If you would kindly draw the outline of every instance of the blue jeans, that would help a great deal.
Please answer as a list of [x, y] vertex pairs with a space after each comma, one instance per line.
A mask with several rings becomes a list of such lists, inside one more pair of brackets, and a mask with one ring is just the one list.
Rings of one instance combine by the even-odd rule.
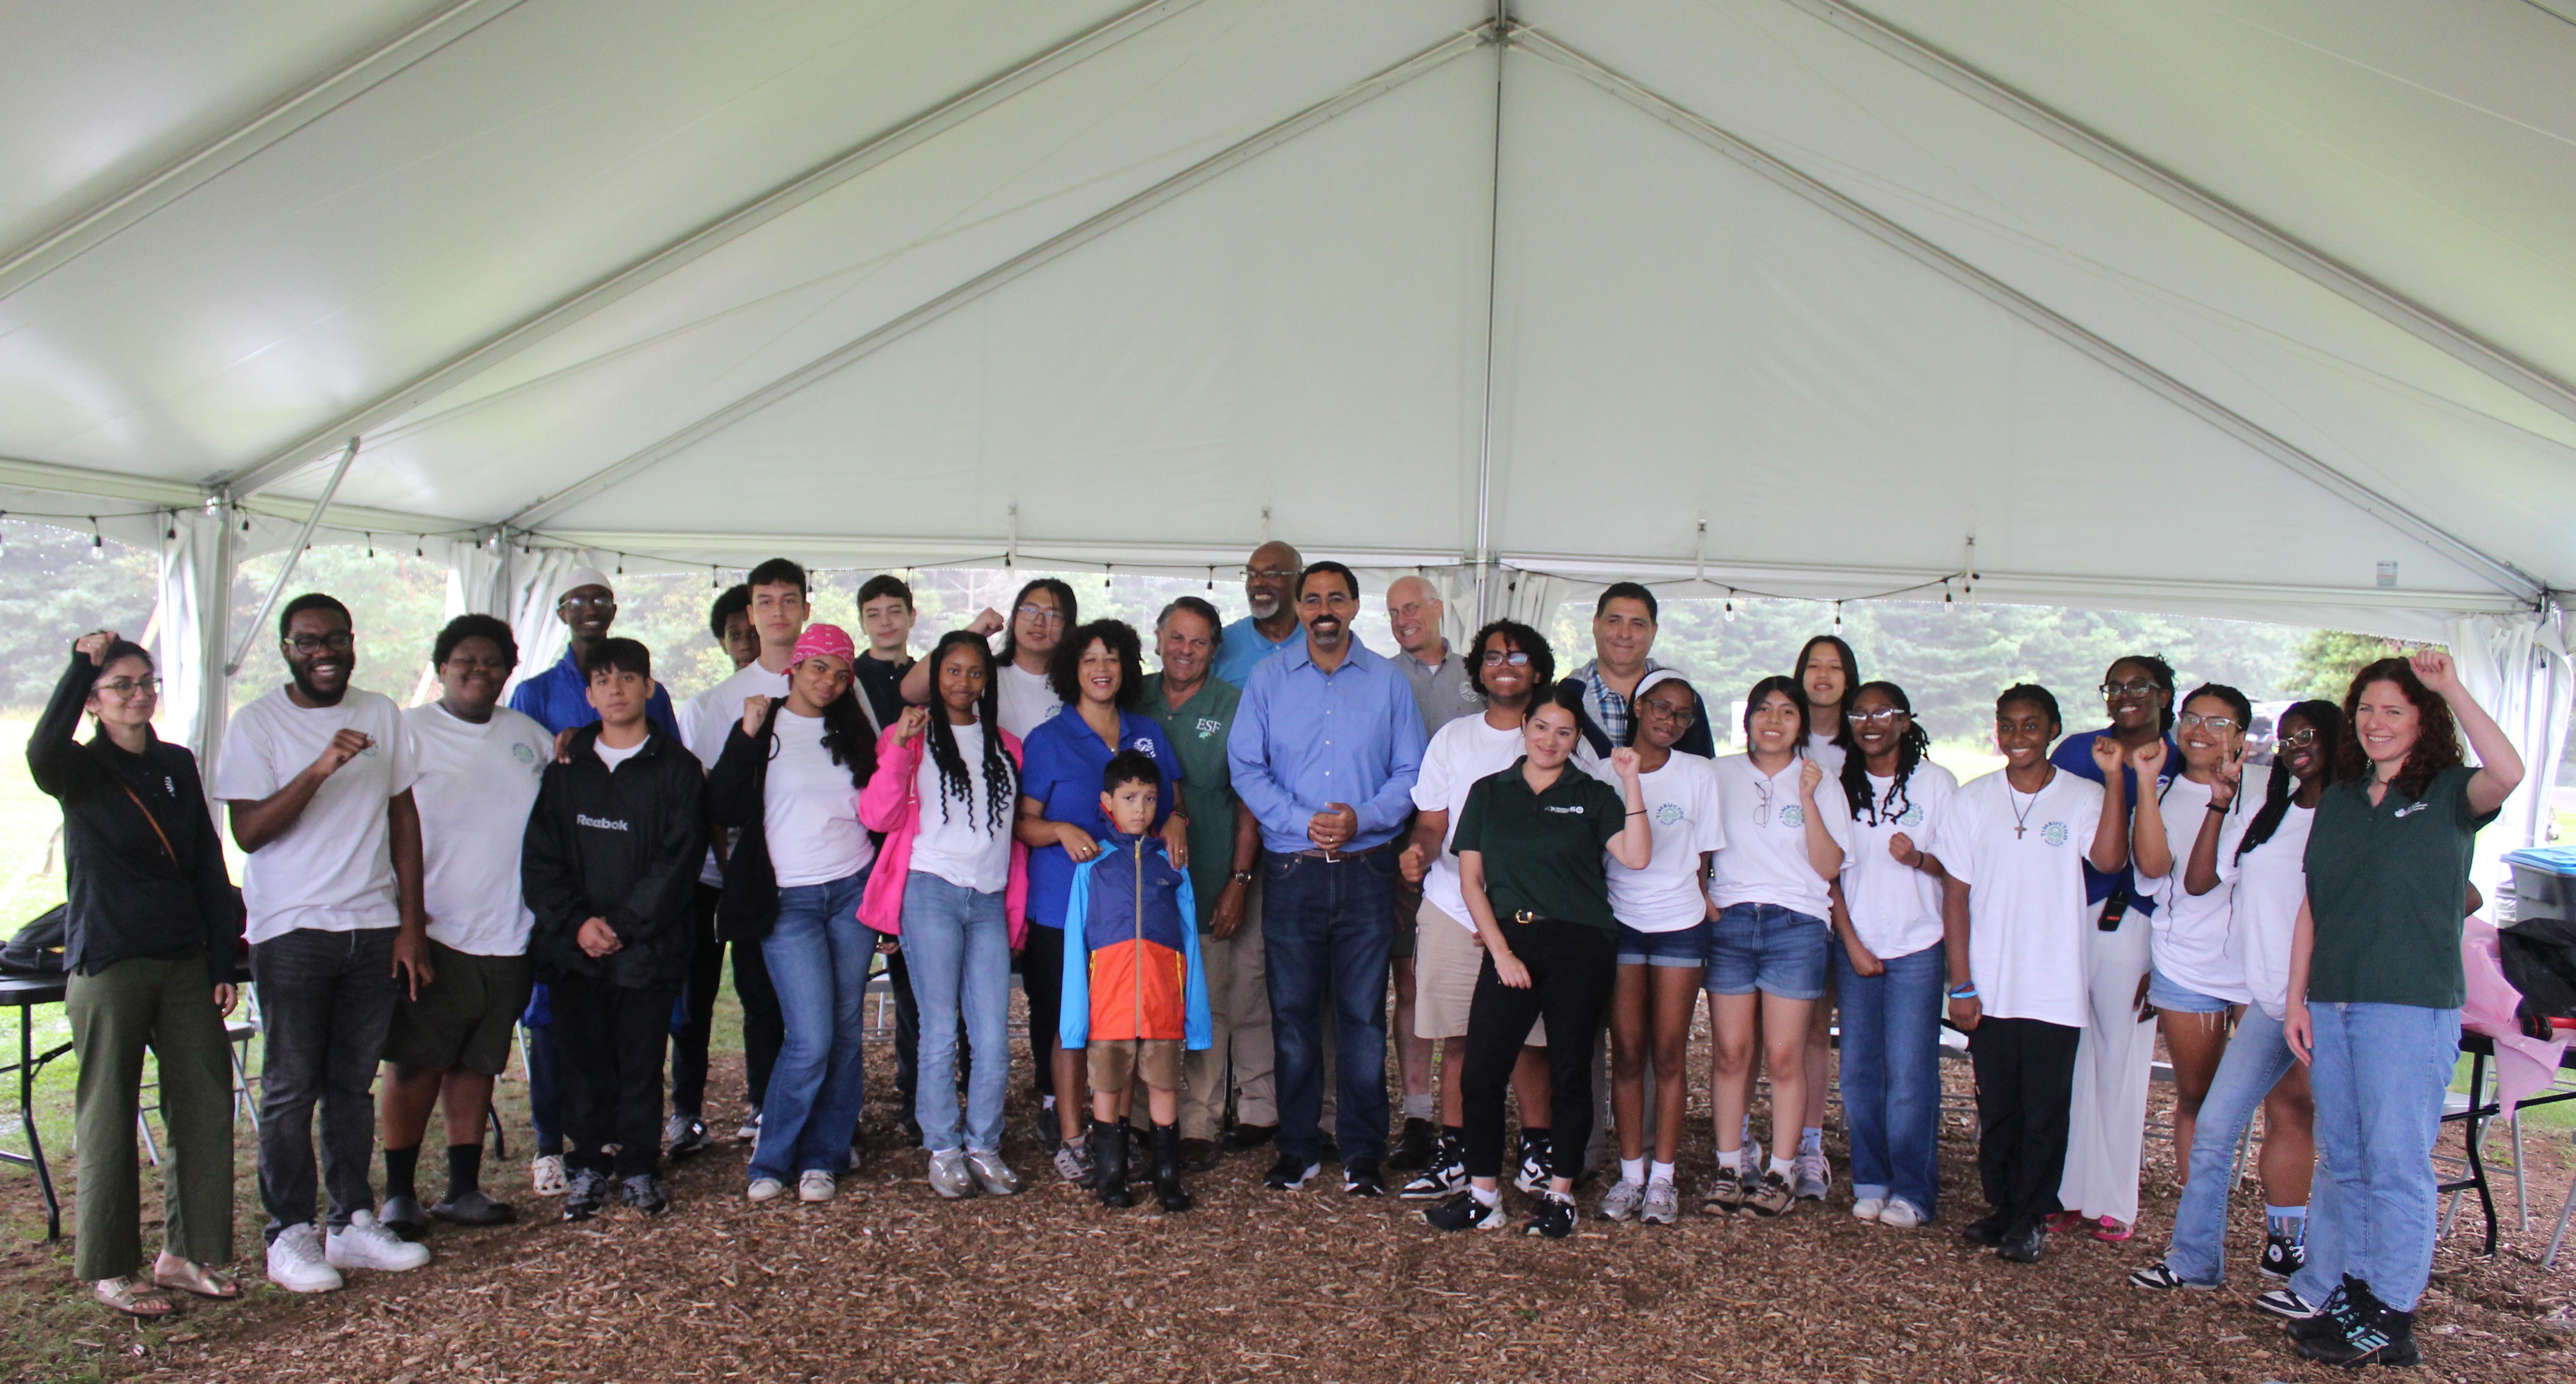
[[2194, 1142], [2189, 1153], [2188, 1180], [2176, 1212], [2172, 1244], [2164, 1262], [2169, 1271], [2190, 1284], [2212, 1286], [2222, 1283], [2226, 1216], [2236, 1150], [2257, 1109], [2296, 1060], [2285, 1042], [2282, 1022], [2272, 1018], [2258, 1005], [2248, 1005], [2227, 1045], [2198, 1112]]
[[1856, 1198], [1891, 1197], [1905, 1201], [1929, 1220], [1938, 1208], [1937, 1138], [1940, 1106], [1940, 1020], [1946, 976], [1943, 942], [1907, 955], [1884, 959], [1884, 975], [1863, 978], [1854, 970], [1846, 947], [1832, 945], [1841, 1025], [1841, 1085]]
[[1321, 1150], [1321, 1014], [1328, 995], [1334, 1007], [1338, 1048], [1337, 1139], [1342, 1160], [1383, 1157], [1390, 1121], [1385, 1079], [1385, 998], [1393, 930], [1394, 850], [1383, 849], [1330, 861], [1312, 856], [1264, 852], [1263, 936], [1274, 1031], [1280, 1153], [1301, 1163], [1316, 1162]]
[[854, 915], [868, 871], [825, 884], [779, 888], [779, 915], [760, 949], [780, 1000], [785, 1038], [763, 1102], [760, 1135], [746, 1175], [788, 1181], [800, 1173], [817, 1170], [837, 1175], [846, 1170], [863, 1096], [862, 1046], [865, 990], [877, 935]]
[[1710, 994], [1737, 995], [1759, 992], [1790, 1001], [1813, 1001], [1823, 998], [1830, 966], [1827, 952], [1838, 950], [1826, 921], [1777, 904], [1738, 903], [1722, 909], [1710, 931], [1703, 989]]
[[2312, 1069], [2319, 1167], [2309, 1217], [2306, 1266], [2292, 1286], [2312, 1303], [2319, 1303], [2348, 1275], [2367, 1284], [2383, 1304], [2411, 1312], [2428, 1280], [2436, 1235], [2437, 1192], [2430, 1153], [2438, 1137], [2445, 1094], [2454, 1075], [2461, 1031], [2460, 1011], [2380, 1003], [2312, 1003], [2314, 1045]]
[[[1007, 1019], [1011, 959], [1004, 894], [976, 892], [931, 873], [914, 871], [904, 881], [901, 940], [919, 1012], [918, 1083], [913, 1112], [929, 1151], [943, 1152], [964, 1147], [990, 1152], [1001, 1148], [1009, 1067]], [[963, 1130], [956, 1087], [957, 1032], [962, 1013], [972, 1057]]]

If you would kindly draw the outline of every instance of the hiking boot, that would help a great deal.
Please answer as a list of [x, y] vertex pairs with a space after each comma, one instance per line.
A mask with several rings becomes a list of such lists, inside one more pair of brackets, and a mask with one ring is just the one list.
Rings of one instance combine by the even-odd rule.
[[1185, 1212], [1193, 1207], [1193, 1200], [1182, 1185], [1178, 1134], [1176, 1125], [1157, 1125], [1151, 1130], [1150, 1142], [1153, 1158], [1152, 1181], [1158, 1204], [1165, 1213]]
[[1422, 1171], [1401, 1187], [1400, 1198], [1409, 1201], [1432, 1201], [1445, 1199], [1467, 1188], [1467, 1176], [1463, 1167], [1463, 1149], [1458, 1142], [1444, 1134], [1436, 1143], [1430, 1159]]
[[1794, 1185], [1788, 1177], [1778, 1172], [1766, 1172], [1759, 1183], [1751, 1189], [1744, 1202], [1744, 1209], [1759, 1217], [1774, 1218], [1788, 1213], [1795, 1206], [1796, 1196]]
[[646, 1173], [628, 1175], [621, 1180], [620, 1199], [623, 1204], [648, 1217], [658, 1216], [669, 1210], [670, 1202], [657, 1175]]
[[609, 1178], [598, 1171], [586, 1168], [573, 1171], [561, 1211], [562, 1219], [568, 1222], [587, 1221], [606, 1208], [610, 1197]]
[[1386, 1168], [1399, 1171], [1415, 1171], [1427, 1167], [1436, 1147], [1439, 1131], [1432, 1121], [1409, 1116], [1393, 1149], [1383, 1162]]
[[1747, 1192], [1740, 1170], [1733, 1162], [1722, 1156], [1703, 1198], [1702, 1214], [1715, 1216], [1732, 1214], [1745, 1204]]
[[1523, 1234], [1562, 1239], [1572, 1236], [1576, 1221], [1576, 1206], [1570, 1194], [1550, 1191], [1540, 1199], [1530, 1219], [1524, 1223]]
[[1094, 1172], [1093, 1187], [1101, 1206], [1112, 1208], [1125, 1208], [1134, 1206], [1134, 1199], [1128, 1188], [1128, 1148], [1126, 1127], [1119, 1124], [1095, 1120], [1091, 1126], [1090, 1141]]
[[1462, 1190], [1447, 1200], [1424, 1210], [1425, 1221], [1435, 1228], [1446, 1231], [1491, 1230], [1502, 1228], [1504, 1218], [1498, 1203], [1490, 1205], [1478, 1201], [1472, 1192]]
[[1052, 1154], [1052, 1163], [1062, 1181], [1086, 1188], [1090, 1187], [1094, 1179], [1095, 1171], [1091, 1157], [1082, 1144], [1072, 1141], [1059, 1141]]
[[1624, 1178], [1613, 1185], [1598, 1204], [1597, 1213], [1601, 1220], [1623, 1223], [1636, 1215], [1645, 1198], [1644, 1185]]

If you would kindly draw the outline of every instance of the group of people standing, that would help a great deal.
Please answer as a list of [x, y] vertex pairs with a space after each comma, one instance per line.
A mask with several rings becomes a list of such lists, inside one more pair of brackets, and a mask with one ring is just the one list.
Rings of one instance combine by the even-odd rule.
[[[1146, 640], [1120, 620], [1081, 621], [1071, 587], [1041, 578], [913, 659], [911, 590], [887, 574], [856, 593], [865, 644], [811, 616], [805, 570], [773, 558], [716, 601], [708, 628], [737, 671], [675, 707], [642, 644], [616, 637], [610, 578], [577, 568], [556, 592], [570, 646], [499, 704], [521, 653], [506, 623], [469, 614], [437, 637], [438, 700], [406, 710], [349, 684], [357, 641], [345, 606], [307, 594], [279, 617], [287, 681], [237, 712], [209, 796], [188, 753], [155, 738], [150, 656], [108, 632], [83, 636], [29, 749], [37, 781], [66, 808], [72, 1019], [82, 1062], [79, 1272], [119, 1311], [165, 1315], [171, 1290], [230, 1296], [230, 1123], [222, 1024], [245, 937], [265, 1035], [258, 1133], [270, 1279], [299, 1292], [426, 1263], [429, 1223], [509, 1220], [479, 1181], [493, 1083], [524, 1024], [539, 1188], [571, 1219], [668, 1208], [661, 1163], [708, 1147], [707, 1047], [728, 946], [746, 1048], [746, 1197], [829, 1202], [858, 1157], [866, 986], [881, 954], [897, 995], [902, 1129], [942, 1198], [1021, 1190], [1003, 1151], [1012, 971], [1026, 992], [1039, 1141], [1058, 1175], [1118, 1207], [1144, 1182], [1166, 1212], [1191, 1207], [1183, 1175], [1275, 1143], [1267, 1187], [1299, 1189], [1334, 1161], [1348, 1195], [1413, 1199], [1442, 1230], [1501, 1227], [1503, 1178], [1533, 1198], [1528, 1233], [1566, 1237], [1594, 1147], [1602, 1032], [1617, 1173], [1595, 1208], [1608, 1221], [1675, 1222], [1693, 1010], [1706, 993], [1716, 1160], [1700, 1210], [1775, 1219], [1833, 1186], [1821, 1139], [1835, 1015], [1855, 1217], [1902, 1231], [1937, 1218], [1941, 1024], [1964, 1030], [1976, 1074], [1983, 1214], [1961, 1232], [2010, 1261], [2037, 1262], [2052, 1231], [2123, 1240], [2136, 1219], [2149, 1061], [2158, 1030], [2174, 1060], [2188, 1179], [2170, 1253], [2132, 1277], [2147, 1288], [2216, 1286], [2234, 1146], [2264, 1108], [2268, 1309], [2319, 1359], [2404, 1361], [2432, 1247], [2430, 1148], [2457, 1043], [2470, 842], [2520, 778], [2519, 760], [2437, 651], [2370, 664], [2341, 704], [2302, 702], [2280, 720], [2268, 783], [2247, 784], [2247, 699], [2135, 655], [2107, 671], [2104, 728], [2067, 737], [2056, 697], [2024, 684], [1996, 699], [1997, 771], [1963, 785], [1935, 763], [1906, 695], [1826, 635], [1743, 695], [1739, 752], [1718, 756], [1708, 694], [1650, 657], [1660, 611], [1646, 587], [1611, 585], [1594, 607], [1594, 657], [1562, 675], [1544, 634], [1505, 619], [1452, 646], [1436, 590], [1409, 576], [1384, 593], [1396, 654], [1358, 643], [1359, 579], [1271, 542], [1244, 569], [1250, 614], [1230, 624], [1195, 596], [1165, 606]], [[144, 1050], [158, 1054], [171, 1149], [166, 1250], [142, 1279], [131, 1129]], [[448, 1188], [423, 1209], [415, 1171], [431, 1115], [443, 1108]], [[204, 800], [212, 796], [249, 862], [237, 901]], [[1756, 1072], [1768, 1068], [1769, 1139], [1752, 1139]], [[1402, 1086], [1400, 1129], [1386, 1091], [1390, 1038]], [[368, 1174], [381, 1127], [387, 1196]]]

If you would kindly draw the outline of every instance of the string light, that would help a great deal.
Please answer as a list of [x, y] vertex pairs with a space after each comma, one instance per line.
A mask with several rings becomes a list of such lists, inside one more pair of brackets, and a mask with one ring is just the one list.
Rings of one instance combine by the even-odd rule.
[[1213, 591], [1213, 567], [1211, 564], [1207, 569], [1206, 589], [1211, 592]]
[[425, 535], [416, 535], [415, 557], [425, 557]]
[[367, 551], [366, 555], [371, 560], [375, 558], [371, 532], [362, 531]]
[[1842, 602], [1837, 600], [1834, 604], [1833, 626], [1838, 630], [1842, 625]]
[[103, 558], [103, 533], [99, 529], [97, 515], [87, 516], [93, 527], [93, 559]]

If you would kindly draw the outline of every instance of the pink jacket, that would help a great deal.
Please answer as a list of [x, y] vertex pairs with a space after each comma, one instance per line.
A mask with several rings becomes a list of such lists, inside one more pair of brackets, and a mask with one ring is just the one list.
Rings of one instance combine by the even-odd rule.
[[[898, 726], [889, 726], [876, 743], [876, 768], [858, 800], [858, 817], [865, 828], [887, 833], [858, 910], [858, 920], [881, 933], [900, 936], [902, 905], [912, 849], [919, 832], [921, 807], [917, 792], [918, 770], [926, 748], [926, 735], [916, 736], [907, 744], [897, 742]], [[1016, 950], [1023, 945], [1026, 927], [1027, 849], [1014, 836], [1009, 847], [1008, 880], [1005, 893], [1010, 945]], [[1015, 767], [1023, 761], [1020, 739], [1000, 730], [1003, 746]]]

